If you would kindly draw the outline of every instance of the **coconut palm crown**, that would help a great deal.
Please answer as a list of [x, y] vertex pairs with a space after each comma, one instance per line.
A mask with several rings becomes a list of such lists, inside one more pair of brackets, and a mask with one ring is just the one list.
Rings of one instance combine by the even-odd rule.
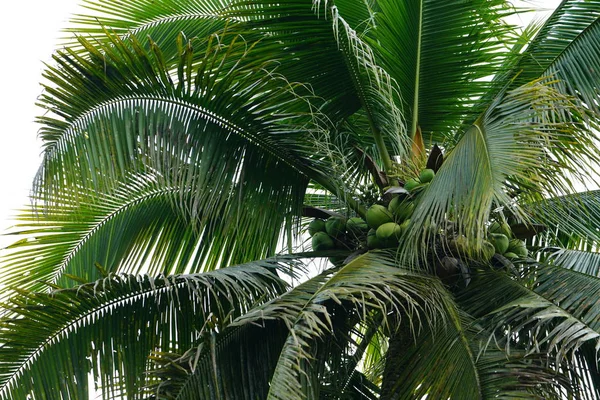
[[504, 0], [135, 0], [83, 0], [89, 15], [74, 16], [66, 43], [45, 71], [40, 117], [43, 160], [32, 191], [33, 206], [20, 214], [14, 244], [3, 251], [0, 273], [0, 399], [88, 399], [93, 391], [107, 399], [527, 399], [600, 399], [600, 192], [592, 190], [600, 161], [597, 149], [600, 114], [600, 1], [564, 0], [548, 18], [521, 29], [506, 22], [520, 11]]

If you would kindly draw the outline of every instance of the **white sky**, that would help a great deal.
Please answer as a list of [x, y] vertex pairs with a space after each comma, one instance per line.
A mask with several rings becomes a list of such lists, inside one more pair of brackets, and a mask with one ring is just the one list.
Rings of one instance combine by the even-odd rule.
[[[15, 214], [15, 210], [29, 203], [28, 196], [32, 181], [40, 163], [41, 142], [37, 140], [38, 127], [33, 121], [42, 111], [34, 105], [37, 97], [41, 92], [40, 82], [44, 62], [48, 62], [62, 35], [60, 30], [66, 26], [70, 15], [76, 12], [78, 0], [22, 0], [18, 2], [6, 2], [0, 15], [0, 37], [4, 38], [2, 45], [2, 59], [0, 63], [0, 75], [3, 79], [1, 86], [3, 92], [0, 98], [0, 117], [2, 133], [2, 139], [0, 147], [0, 232], [4, 232], [12, 223], [9, 218]], [[558, 4], [558, 0], [528, 1], [530, 5], [550, 8]], [[14, 239], [0, 236], [0, 248], [10, 243]], [[516, 19], [513, 23], [526, 22], [534, 15], [530, 14], [520, 20]]]
[[[28, 196], [32, 181], [40, 162], [41, 144], [37, 139], [37, 125], [32, 121], [42, 111], [34, 105], [41, 91], [40, 83], [43, 63], [49, 61], [61, 35], [60, 30], [65, 27], [69, 16], [75, 12], [77, 0], [22, 0], [11, 2], [4, 2], [0, 18], [0, 36], [2, 40], [0, 67], [0, 76], [2, 77], [0, 101], [1, 140], [0, 151], [0, 233], [12, 224], [6, 220], [14, 214], [13, 210], [17, 209], [28, 203]], [[0, 237], [0, 248], [11, 242], [12, 238]]]

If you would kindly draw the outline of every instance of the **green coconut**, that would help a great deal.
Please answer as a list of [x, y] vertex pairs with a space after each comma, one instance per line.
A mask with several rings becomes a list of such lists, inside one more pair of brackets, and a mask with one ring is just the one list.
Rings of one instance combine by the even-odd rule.
[[490, 233], [503, 233], [499, 230], [501, 229], [501, 224], [496, 221], [489, 226], [488, 231]]
[[502, 221], [500, 230], [501, 229], [500, 233], [502, 233], [508, 237], [510, 237], [509, 238], [513, 236], [512, 234], [512, 230], [509, 224], [505, 222], [503, 222]]
[[390, 202], [388, 205], [388, 210], [394, 214], [395, 214], [395, 210], [403, 203], [403, 197], [399, 196], [395, 196]]
[[370, 249], [381, 248], [382, 244], [378, 238], [376, 234], [376, 230], [374, 229], [370, 229], [367, 234], [367, 247]]
[[337, 237], [345, 233], [346, 229], [346, 219], [342, 217], [330, 217], [326, 222], [326, 233], [332, 237]]
[[404, 189], [410, 192], [417, 188], [420, 184], [420, 182], [415, 179], [410, 179], [404, 183]]
[[509, 246], [507, 251], [515, 252], [514, 251], [514, 249], [523, 245], [520, 239], [510, 239], [509, 242]]
[[414, 211], [415, 207], [414, 202], [406, 200], [404, 201], [399, 200], [399, 197], [395, 197], [389, 204], [388, 209], [391, 211], [395, 218], [394, 218], [397, 222], [401, 222], [411, 217]]
[[435, 175], [435, 172], [431, 169], [425, 169], [421, 171], [419, 175], [419, 179], [421, 183], [427, 183], [432, 181]]
[[308, 231], [311, 237], [315, 235], [315, 233], [320, 232], [325, 232], [326, 230], [326, 224], [324, 220], [320, 219], [313, 219], [308, 226]]
[[384, 206], [375, 204], [370, 207], [367, 211], [366, 216], [366, 221], [369, 227], [376, 229], [381, 225], [388, 222], [392, 222], [393, 216], [391, 212]]
[[322, 251], [329, 250], [335, 247], [334, 241], [327, 233], [323, 232], [316, 232], [312, 239], [312, 247], [314, 251]]
[[400, 237], [402, 233], [402, 229], [400, 225], [393, 222], [390, 222], [383, 224], [377, 228], [376, 232], [377, 238], [384, 242], [386, 242], [392, 239], [396, 240]]
[[346, 227], [347, 231], [357, 236], [363, 234], [363, 233], [368, 231], [369, 228], [367, 224], [362, 218], [358, 217], [354, 217], [347, 220]]
[[512, 235], [512, 231], [509, 225], [505, 222], [500, 223], [498, 222], [493, 222], [487, 230], [491, 233], [498, 233], [503, 234], [508, 237], [510, 238]]
[[528, 249], [527, 249], [525, 244], [526, 243], [521, 240], [517, 239], [511, 239], [509, 243], [509, 247], [507, 251], [507, 252], [511, 252], [519, 256], [520, 257], [527, 257], [528, 255]]
[[518, 255], [512, 252], [507, 252], [503, 255], [507, 258], [510, 259], [514, 259], [518, 258]]
[[519, 256], [519, 257], [524, 258], [528, 257], [529, 253], [529, 252], [525, 245], [523, 243], [523, 246], [517, 247], [515, 248], [513, 252]]
[[508, 250], [509, 244], [509, 240], [507, 236], [503, 234], [499, 233], [492, 233], [489, 238], [491, 243], [493, 244], [495, 248], [498, 253], [503, 254]]

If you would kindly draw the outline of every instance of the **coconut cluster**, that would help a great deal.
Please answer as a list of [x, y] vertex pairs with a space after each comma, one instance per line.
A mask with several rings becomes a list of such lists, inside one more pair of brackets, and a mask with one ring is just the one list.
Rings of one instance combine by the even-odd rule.
[[412, 179], [403, 186], [410, 194], [393, 197], [388, 204], [375, 204], [369, 207], [366, 213], [366, 221], [359, 217], [355, 217], [347, 219], [339, 216], [332, 216], [326, 220], [320, 219], [315, 219], [308, 225], [308, 231], [312, 238], [312, 248], [316, 251], [339, 249], [354, 250], [359, 248], [378, 249], [397, 247], [400, 238], [406, 231], [415, 207], [413, 195], [430, 183], [436, 174], [430, 169], [424, 169], [419, 175], [419, 179]]
[[[353, 251], [357, 250], [394, 248], [398, 246], [400, 240], [407, 230], [413, 213], [415, 209], [415, 200], [418, 193], [433, 181], [436, 173], [431, 169], [424, 169], [419, 174], [418, 178], [408, 179], [404, 185], [404, 192], [391, 198], [387, 203], [379, 203], [371, 205], [366, 212], [365, 219], [358, 217], [347, 218], [340, 216], [332, 216], [325, 220], [317, 218], [310, 222], [307, 230], [312, 238], [312, 248], [316, 251], [324, 251], [336, 249]], [[444, 248], [452, 254], [488, 261], [497, 253], [510, 259], [525, 258], [529, 255], [524, 242], [514, 237], [510, 227], [506, 222], [493, 222], [488, 229], [488, 237], [476, 250], [466, 237], [450, 231], [441, 231], [450, 246]], [[344, 260], [332, 256], [331, 261], [336, 265]], [[440, 230], [432, 229], [439, 234]]]
[[496, 252], [510, 259], [525, 258], [528, 256], [528, 251], [525, 244], [522, 240], [515, 238], [509, 225], [505, 222], [500, 223], [495, 221], [488, 229], [488, 239], [494, 247]]

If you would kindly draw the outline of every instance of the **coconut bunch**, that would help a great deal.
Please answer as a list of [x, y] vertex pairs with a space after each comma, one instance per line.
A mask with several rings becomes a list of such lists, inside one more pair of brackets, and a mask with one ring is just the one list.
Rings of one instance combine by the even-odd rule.
[[332, 216], [325, 220], [317, 218], [311, 221], [308, 227], [308, 231], [312, 239], [312, 248], [316, 251], [322, 251], [335, 249], [346, 250], [396, 248], [400, 238], [406, 231], [415, 207], [415, 196], [418, 191], [426, 186], [433, 180], [435, 173], [432, 169], [424, 169], [417, 178], [407, 181], [404, 186], [406, 192], [395, 196], [387, 203], [374, 204], [369, 207], [366, 213], [366, 221], [359, 217], [346, 218], [339, 216]]
[[528, 257], [528, 251], [524, 242], [514, 237], [513, 233], [509, 224], [505, 222], [496, 222], [498, 221], [492, 223], [488, 229], [488, 240], [494, 247], [496, 252], [510, 259], [523, 258]]
[[409, 192], [413, 192], [423, 188], [427, 186], [432, 181], [435, 176], [434, 169], [427, 168], [420, 171], [418, 178], [412, 178], [406, 181], [403, 188]]
[[[335, 250], [355, 252], [362, 252], [375, 249], [387, 249], [397, 247], [402, 237], [407, 231], [420, 192], [435, 179], [435, 171], [429, 167], [420, 171], [418, 176], [407, 180], [401, 190], [388, 190], [381, 200], [367, 208], [365, 219], [357, 216], [347, 218], [336, 214], [326, 219], [314, 218], [307, 227], [311, 238], [313, 251], [328, 251]], [[526, 258], [529, 254], [524, 242], [515, 237], [509, 224], [503, 221], [495, 221], [488, 228], [488, 237], [478, 246], [474, 246], [466, 237], [455, 232], [451, 229], [441, 231], [430, 227], [434, 233], [445, 237], [439, 241], [448, 244], [443, 246], [442, 257], [469, 258], [490, 263], [496, 253], [510, 259]], [[346, 256], [336, 256], [329, 259], [336, 265], [343, 263]], [[449, 221], [448, 227], [455, 226], [456, 222]]]

